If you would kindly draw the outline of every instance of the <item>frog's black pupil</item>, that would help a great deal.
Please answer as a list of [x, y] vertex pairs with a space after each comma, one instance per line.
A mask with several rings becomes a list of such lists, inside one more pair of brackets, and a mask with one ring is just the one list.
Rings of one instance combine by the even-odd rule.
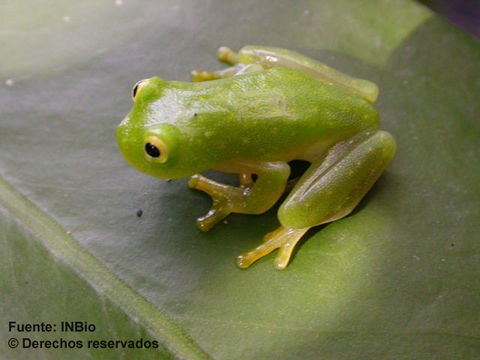
[[132, 91], [132, 97], [135, 99], [137, 93], [138, 87], [138, 85], [135, 85]]
[[146, 143], [145, 146], [145, 150], [147, 154], [153, 158], [156, 158], [160, 157], [161, 154], [159, 149], [154, 145], [150, 143]]

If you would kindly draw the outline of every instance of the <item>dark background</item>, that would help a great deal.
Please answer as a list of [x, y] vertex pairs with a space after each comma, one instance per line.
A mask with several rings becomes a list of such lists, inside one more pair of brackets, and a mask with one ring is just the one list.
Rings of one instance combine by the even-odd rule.
[[480, 1], [476, 0], [420, 0], [420, 2], [426, 5], [435, 11], [455, 25], [469, 32], [478, 38], [480, 38]]

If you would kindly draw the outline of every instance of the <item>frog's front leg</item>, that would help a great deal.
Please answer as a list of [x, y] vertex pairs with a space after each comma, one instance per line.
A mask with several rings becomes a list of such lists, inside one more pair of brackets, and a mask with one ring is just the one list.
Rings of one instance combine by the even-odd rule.
[[216, 71], [196, 70], [191, 71], [191, 80], [194, 82], [198, 82], [226, 78], [243, 74], [256, 71], [264, 70], [263, 66], [259, 64], [243, 64], [238, 61], [237, 55], [234, 51], [227, 47], [221, 46], [217, 51], [217, 56], [219, 60], [233, 66]]
[[[191, 177], [189, 183], [189, 187], [205, 192], [211, 196], [213, 202], [211, 210], [204, 216], [197, 219], [197, 225], [203, 231], [208, 231], [217, 223], [233, 212], [247, 214], [260, 214], [271, 208], [282, 194], [285, 188], [290, 172], [290, 168], [287, 163], [281, 162], [262, 162], [237, 161], [215, 167], [216, 169], [227, 172], [243, 174], [242, 176], [248, 180], [240, 187], [236, 187], [219, 183], [204, 177], [198, 174]], [[255, 182], [250, 182], [251, 174], [256, 174], [257, 178]]]
[[395, 141], [388, 132], [373, 130], [361, 133], [354, 137], [337, 144], [332, 147], [325, 157], [313, 163], [300, 179], [279, 209], [278, 217], [282, 226], [277, 230], [267, 235], [261, 245], [237, 258], [238, 267], [246, 268], [255, 261], [277, 248], [281, 249], [274, 262], [277, 269], [282, 269], [286, 267], [296, 244], [309, 228], [339, 219], [349, 214], [373, 185], [393, 157], [395, 150]]
[[239, 175], [239, 179], [240, 187], [243, 188], [252, 186], [254, 181], [253, 182], [252, 174], [250, 173], [240, 173]]
[[225, 46], [222, 46], [218, 48], [217, 53], [217, 58], [221, 61], [231, 65], [234, 65], [239, 63], [238, 56], [238, 54], [236, 53], [231, 49]]

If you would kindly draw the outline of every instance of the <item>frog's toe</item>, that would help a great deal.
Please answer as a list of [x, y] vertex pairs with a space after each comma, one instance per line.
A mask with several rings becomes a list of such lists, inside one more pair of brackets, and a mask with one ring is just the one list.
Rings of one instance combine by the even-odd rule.
[[219, 77], [215, 72], [214, 72], [202, 70], [192, 70], [191, 73], [191, 81], [194, 82], [199, 82], [211, 80], [220, 78]]
[[274, 260], [274, 267], [278, 270], [282, 270], [286, 268], [289, 262], [295, 246], [298, 240], [293, 243], [291, 242], [287, 242], [281, 246], [275, 259]]
[[197, 219], [197, 225], [200, 230], [205, 231], [209, 231], [214, 225], [222, 220], [232, 212], [234, 203], [230, 195], [235, 192], [235, 188], [231, 190], [229, 186], [218, 183], [199, 174], [195, 174], [189, 179], [188, 186], [191, 188], [202, 191], [209, 195], [212, 200], [212, 207], [206, 215]]
[[266, 235], [261, 245], [254, 249], [245, 253], [244, 253], [237, 257], [237, 265], [241, 268], [246, 268], [262, 257], [268, 254], [279, 247], [280, 250], [274, 262], [275, 269], [281, 270], [285, 268], [288, 264], [295, 246], [309, 228], [297, 229], [292, 229], [281, 226], [276, 230]]
[[197, 189], [197, 186], [198, 184], [201, 180], [202, 176], [200, 174], [196, 174], [192, 176], [191, 176], [188, 182], [188, 187], [193, 189]]
[[231, 213], [230, 205], [229, 207], [228, 204], [218, 202], [214, 202], [214, 204], [206, 215], [197, 219], [197, 225], [200, 230], [206, 232], [212, 229], [216, 224], [222, 220]]
[[245, 269], [249, 267], [255, 260], [253, 260], [251, 256], [250, 257], [248, 253], [244, 253], [244, 254], [239, 255], [236, 259], [237, 266], [240, 268]]
[[227, 186], [224, 185], [212, 180], [205, 177], [199, 174], [194, 174], [196, 175], [191, 176], [188, 183], [189, 188], [195, 189], [204, 192], [212, 197], [215, 202], [216, 199], [221, 200], [225, 198], [225, 194], [224, 193]]
[[276, 246], [272, 246], [267, 242], [264, 241], [263, 243], [254, 249], [244, 253], [238, 256], [236, 260], [238, 267], [243, 268], [247, 268], [259, 259], [268, 254], [276, 248]]
[[218, 48], [217, 52], [217, 56], [220, 61], [233, 65], [237, 64], [238, 63], [238, 59], [237, 55], [234, 51], [229, 48], [225, 46], [222, 46]]
[[205, 192], [211, 196], [215, 193], [215, 190], [217, 183], [199, 174], [194, 174], [196, 175], [191, 176], [188, 182], [188, 187], [192, 189], [194, 189]]

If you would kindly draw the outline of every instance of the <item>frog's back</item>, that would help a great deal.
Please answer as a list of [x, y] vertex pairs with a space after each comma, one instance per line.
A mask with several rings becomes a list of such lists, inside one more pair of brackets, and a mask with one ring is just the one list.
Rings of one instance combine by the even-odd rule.
[[267, 121], [274, 118], [281, 118], [286, 121], [295, 121], [320, 123], [335, 123], [337, 130], [339, 125], [350, 123], [346, 126], [355, 126], [349, 121], [360, 122], [367, 121], [378, 122], [378, 114], [372, 105], [360, 96], [331, 84], [325, 83], [310, 77], [299, 71], [285, 68], [275, 68], [269, 70], [256, 72], [246, 75], [230, 78], [232, 91], [235, 97], [236, 110], [259, 119], [264, 117]]
[[[255, 72], [230, 78], [188, 85], [191, 91], [183, 93], [184, 107], [195, 110], [197, 118], [193, 123], [189, 121], [187, 126], [202, 130], [208, 128], [207, 133], [212, 136], [221, 135], [229, 149], [236, 149], [239, 157], [247, 156], [248, 148], [257, 148], [256, 156], [266, 160], [275, 160], [276, 155], [280, 158], [299, 158], [297, 155], [306, 149], [320, 143], [327, 147], [337, 142], [350, 137], [366, 128], [379, 128], [378, 114], [371, 104], [359, 96], [330, 84], [323, 83], [308, 76], [299, 71], [285, 68], [275, 68], [268, 70]], [[188, 92], [192, 97], [186, 96]]]
[[[379, 116], [374, 107], [362, 97], [333, 85], [321, 82], [310, 77], [299, 71], [283, 68], [273, 69], [231, 78], [230, 93], [230, 98], [235, 100], [232, 104], [239, 133], [246, 135], [250, 134], [259, 134], [275, 143], [275, 139], [285, 145], [295, 147], [302, 141], [308, 144], [323, 142], [327, 146], [349, 137], [368, 128], [379, 128]], [[265, 149], [269, 147], [268, 143], [264, 145]]]

